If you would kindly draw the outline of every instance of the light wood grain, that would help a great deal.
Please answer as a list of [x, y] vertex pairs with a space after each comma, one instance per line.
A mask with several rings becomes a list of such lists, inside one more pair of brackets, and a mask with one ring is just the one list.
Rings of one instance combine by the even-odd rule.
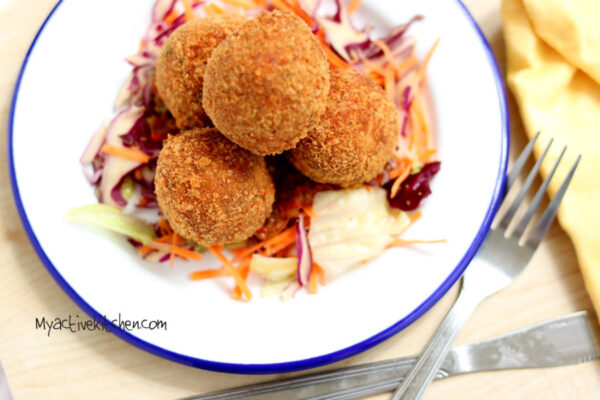
[[[58, 332], [47, 338], [44, 332], [35, 330], [35, 317], [83, 316], [83, 312], [67, 297], [52, 279], [37, 257], [22, 228], [12, 197], [8, 175], [6, 146], [2, 146], [0, 153], [0, 188], [0, 262], [2, 274], [2, 289], [0, 293], [0, 357], [15, 399], [48, 399], [81, 398], [91, 399], [172, 398], [270, 379], [275, 376], [255, 376], [223, 374], [195, 369], [164, 360], [136, 348], [108, 333], [78, 333]], [[573, 246], [563, 231], [555, 224], [544, 243], [525, 272], [512, 286], [488, 300], [478, 309], [458, 338], [459, 344], [484, 338], [578, 310], [592, 310], [580, 276]], [[495, 372], [466, 375], [434, 383], [426, 395], [426, 399], [600, 399], [600, 361], [571, 366], [540, 370]], [[0, 3], [0, 140], [6, 144], [6, 127], [11, 96], [18, 71], [31, 41], [45, 17], [54, 5], [54, 0], [8, 0]], [[322, 369], [368, 362], [417, 353], [432, 333], [457, 293], [455, 288], [429, 312], [412, 326], [389, 340], [362, 354]], [[489, 39], [501, 65], [504, 61], [498, 0], [471, 0], [466, 2]], [[525, 138], [511, 98], [512, 142], [513, 151], [522, 148]]]

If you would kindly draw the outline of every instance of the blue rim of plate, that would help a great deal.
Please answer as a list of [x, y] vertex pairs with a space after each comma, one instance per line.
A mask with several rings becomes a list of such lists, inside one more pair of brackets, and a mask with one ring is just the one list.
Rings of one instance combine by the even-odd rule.
[[[163, 358], [194, 367], [221, 372], [251, 374], [265, 374], [297, 371], [316, 367], [332, 363], [360, 353], [384, 341], [410, 325], [432, 307], [454, 284], [460, 277], [478, 250], [490, 227], [500, 203], [505, 186], [510, 136], [510, 126], [507, 103], [502, 76], [490, 46], [477, 23], [461, 0], [456, 0], [473, 28], [479, 36], [494, 74], [503, 126], [500, 163], [491, 203], [475, 238], [455, 269], [437, 289], [420, 305], [407, 316], [386, 329], [367, 339], [348, 347], [328, 354], [301, 360], [269, 364], [239, 364], [218, 362], [196, 358], [167, 350], [145, 341], [120, 328], [112, 326], [111, 332], [132, 345]], [[18, 213], [31, 243], [49, 273], [68, 296], [85, 312], [92, 318], [103, 320], [102, 314], [93, 309], [69, 284], [56, 269], [44, 251], [33, 231], [22, 203], [16, 179], [13, 158], [13, 127], [15, 108], [22, 78], [30, 56], [44, 28], [63, 1], [59, 0], [42, 24], [26, 54], [15, 85], [9, 113], [7, 143], [10, 180]]]

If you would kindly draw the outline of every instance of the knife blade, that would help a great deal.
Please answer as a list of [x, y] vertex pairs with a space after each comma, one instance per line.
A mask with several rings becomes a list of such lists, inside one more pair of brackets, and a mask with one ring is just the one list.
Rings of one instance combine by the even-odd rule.
[[[586, 311], [572, 314], [479, 342], [455, 347], [448, 355], [438, 373], [436, 379], [464, 373], [506, 369], [547, 367], [565, 365], [588, 361], [599, 358], [600, 352], [596, 334], [591, 325]], [[396, 388], [415, 361], [415, 357], [399, 358], [275, 381], [240, 387], [198, 396], [188, 397], [182, 400], [260, 399], [264, 400], [277, 399], [349, 400], [385, 392]]]

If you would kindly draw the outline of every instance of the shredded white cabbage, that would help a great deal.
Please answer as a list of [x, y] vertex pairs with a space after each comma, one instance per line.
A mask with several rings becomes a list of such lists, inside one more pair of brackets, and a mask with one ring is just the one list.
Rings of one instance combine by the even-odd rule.
[[257, 254], [253, 254], [249, 267], [251, 271], [268, 280], [273, 282], [283, 280], [291, 277], [296, 274], [297, 270], [298, 261], [296, 257], [282, 258], [268, 257]]
[[124, 213], [120, 208], [105, 204], [89, 204], [72, 209], [67, 212], [65, 219], [72, 222], [79, 222], [101, 227], [131, 237], [145, 245], [156, 237], [153, 227], [144, 221], [138, 218], [133, 215]]
[[391, 208], [388, 203], [386, 191], [379, 187], [374, 187], [369, 190], [363, 188], [350, 190], [328, 191], [320, 192], [314, 197], [313, 209], [316, 215], [311, 220], [308, 238], [312, 250], [313, 260], [324, 269], [327, 275], [334, 276], [361, 265], [379, 255], [409, 224], [409, 217], [400, 210]]

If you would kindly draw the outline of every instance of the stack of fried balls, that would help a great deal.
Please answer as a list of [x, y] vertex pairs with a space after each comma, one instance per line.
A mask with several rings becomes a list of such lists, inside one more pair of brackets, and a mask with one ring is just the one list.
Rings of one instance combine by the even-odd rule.
[[271, 214], [276, 190], [263, 156], [282, 154], [303, 174], [315, 182], [348, 188], [360, 186], [380, 174], [395, 150], [400, 127], [396, 107], [372, 80], [350, 68], [331, 70], [325, 52], [307, 24], [289, 11], [263, 12], [251, 20], [238, 16], [217, 16], [191, 20], [178, 27], [166, 40], [156, 66], [156, 87], [158, 94], [175, 119], [180, 132], [167, 138], [158, 158], [155, 186], [159, 207], [175, 231], [181, 236], [207, 246], [243, 241], [253, 235]]

